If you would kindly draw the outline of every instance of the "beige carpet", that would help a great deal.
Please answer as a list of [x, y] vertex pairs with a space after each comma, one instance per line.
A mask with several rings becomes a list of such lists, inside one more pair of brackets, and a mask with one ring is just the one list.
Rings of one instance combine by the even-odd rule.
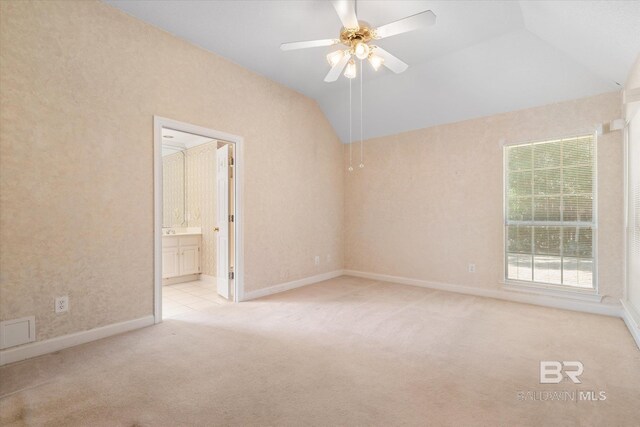
[[[252, 302], [217, 306], [203, 312], [193, 312], [154, 326], [1, 368], [1, 425], [173, 426], [202, 425], [569, 425], [636, 426], [640, 424], [640, 352], [620, 319], [519, 304], [347, 277], [343, 277]], [[555, 385], [539, 385], [539, 360], [580, 360], [585, 367], [581, 385], [565, 382]], [[605, 391], [606, 401], [519, 401], [518, 391]]]

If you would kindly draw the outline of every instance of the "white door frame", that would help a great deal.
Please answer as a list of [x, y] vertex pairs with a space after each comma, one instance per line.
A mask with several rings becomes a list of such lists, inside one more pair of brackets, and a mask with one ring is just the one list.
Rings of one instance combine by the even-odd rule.
[[211, 129], [154, 115], [154, 313], [155, 323], [160, 323], [162, 319], [162, 236], [163, 192], [162, 183], [163, 179], [162, 162], [162, 127], [203, 136], [234, 144], [234, 194], [235, 198], [234, 209], [235, 251], [234, 256], [234, 302], [242, 301], [244, 297], [243, 232], [243, 202], [244, 168], [244, 141], [242, 137]]
[[229, 300], [230, 293], [229, 264], [230, 256], [229, 258], [230, 241], [229, 237], [230, 225], [229, 218], [230, 212], [230, 199], [229, 195], [230, 185], [230, 168], [232, 167], [229, 161], [231, 151], [228, 143], [222, 146], [217, 148], [215, 153], [216, 167], [216, 194], [217, 198], [215, 208], [217, 212], [217, 224], [215, 238], [217, 243], [216, 248], [216, 288], [218, 294]]

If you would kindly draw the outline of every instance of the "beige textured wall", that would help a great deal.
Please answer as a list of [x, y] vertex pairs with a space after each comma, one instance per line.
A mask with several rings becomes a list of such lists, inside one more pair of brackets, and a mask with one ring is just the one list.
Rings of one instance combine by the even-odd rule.
[[[1, 1], [0, 6], [0, 280], [0, 319], [6, 319], [35, 314], [39, 340], [152, 314], [153, 295], [153, 114], [243, 136], [245, 140], [245, 289], [249, 291], [343, 267], [343, 199], [342, 149], [338, 138], [314, 101], [96, 1]], [[56, 316], [53, 309], [54, 297], [67, 294], [70, 298], [70, 313]], [[321, 267], [314, 266], [313, 256], [323, 254]], [[332, 262], [324, 262], [330, 253]]]
[[[626, 129], [627, 133], [628, 160], [627, 169], [628, 176], [627, 181], [627, 227], [627, 285], [627, 299], [640, 316], [640, 101], [626, 105], [625, 119], [630, 121]], [[640, 88], [640, 55], [639, 55], [626, 82], [625, 90], [629, 91]]]
[[638, 54], [637, 58], [633, 65], [625, 84], [625, 89], [632, 89], [640, 87], [640, 54]]
[[[345, 196], [346, 268], [356, 270], [438, 282], [497, 289], [503, 278], [503, 189], [502, 140], [517, 142], [571, 135], [584, 130], [594, 130], [597, 124], [621, 117], [621, 100], [619, 92], [594, 97], [429, 128], [365, 141], [366, 168], [351, 173], [345, 172]], [[598, 141], [598, 223], [599, 288], [608, 303], [616, 301], [623, 295], [623, 150], [622, 135], [620, 131], [602, 136]], [[476, 263], [476, 273], [468, 273], [468, 263]]]

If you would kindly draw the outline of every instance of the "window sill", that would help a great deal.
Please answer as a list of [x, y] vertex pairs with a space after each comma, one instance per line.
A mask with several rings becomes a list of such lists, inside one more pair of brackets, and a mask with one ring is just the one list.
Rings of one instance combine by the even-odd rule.
[[530, 282], [525, 282], [510, 280], [503, 281], [503, 290], [515, 292], [519, 292], [539, 295], [544, 296], [554, 297], [574, 300], [600, 303], [603, 297], [599, 294], [596, 289], [582, 289], [578, 288], [574, 289], [564, 286], [560, 286], [549, 284]]

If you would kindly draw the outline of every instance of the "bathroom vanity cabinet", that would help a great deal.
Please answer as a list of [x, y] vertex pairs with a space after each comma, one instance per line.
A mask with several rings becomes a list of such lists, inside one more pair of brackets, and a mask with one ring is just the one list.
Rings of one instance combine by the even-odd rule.
[[194, 280], [193, 276], [201, 273], [201, 234], [175, 234], [173, 235], [163, 235], [162, 240], [162, 277], [164, 282], [171, 278], [171, 283], [179, 283], [181, 277], [186, 281]]

